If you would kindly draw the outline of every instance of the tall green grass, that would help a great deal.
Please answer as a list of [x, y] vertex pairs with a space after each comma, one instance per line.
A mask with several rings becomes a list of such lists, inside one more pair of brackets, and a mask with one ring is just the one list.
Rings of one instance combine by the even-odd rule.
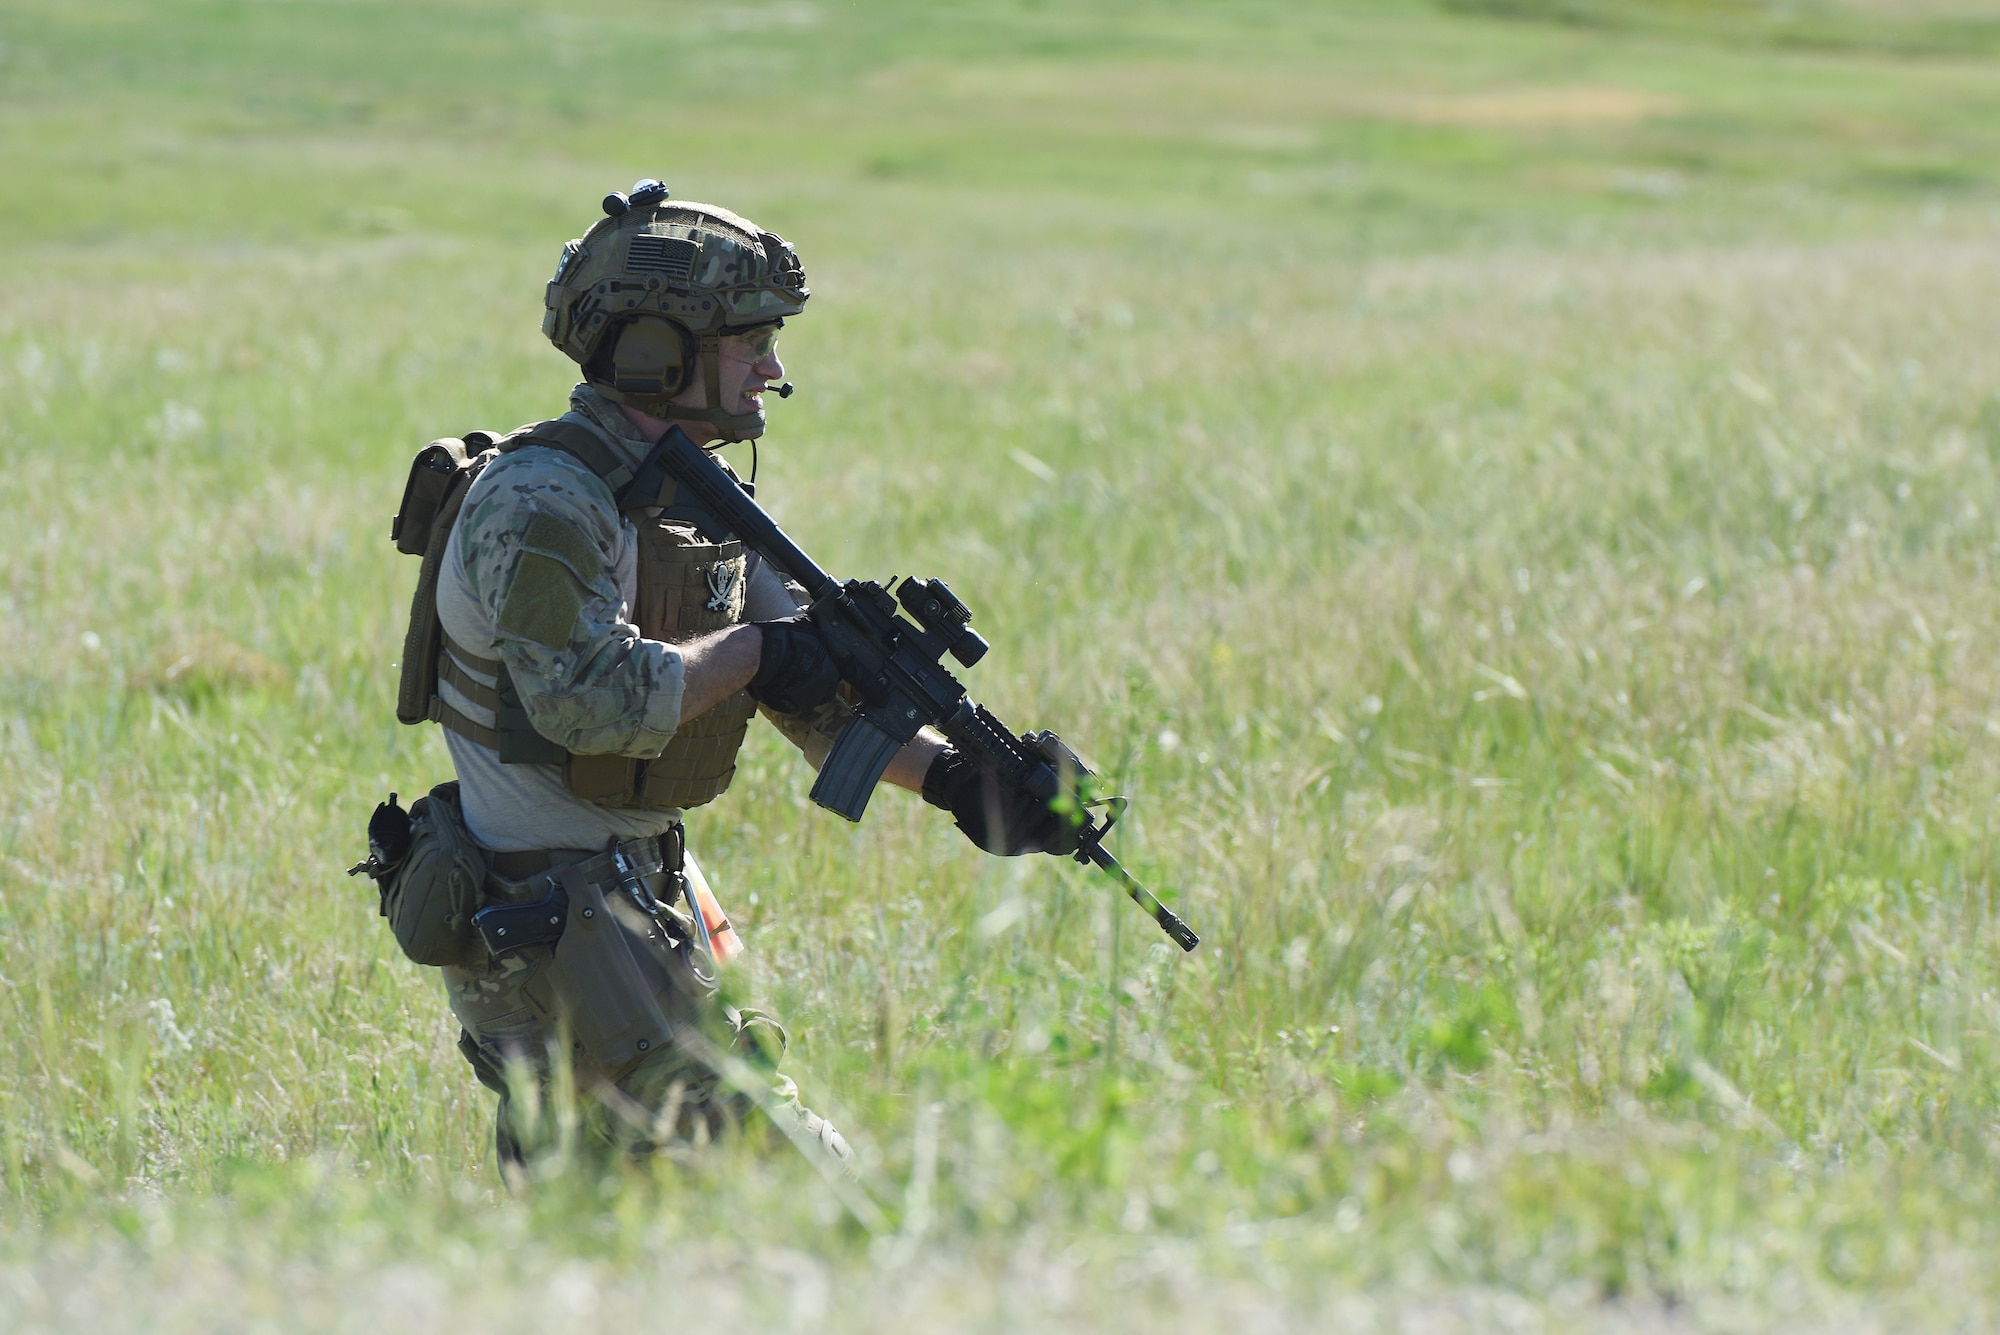
[[[1544, 1325], [1731, 1324], [1987, 1320], [1995, 1251], [1993, 809], [2000, 796], [1993, 518], [2000, 509], [1994, 66], [1900, 41], [1804, 49], [1739, 42], [1729, 12], [1607, 27], [1393, 5], [906, 6], [16, 5], [0, 25], [0, 449], [0, 1035], [0, 1323], [24, 1329], [555, 1326], [657, 1314], [697, 1293], [706, 1320], [802, 1328]], [[889, 1230], [872, 1237], [803, 1164], [748, 1147], [504, 1198], [490, 1164], [488, 1099], [461, 1063], [437, 982], [401, 960], [347, 865], [372, 802], [448, 776], [437, 737], [392, 722], [393, 664], [413, 568], [385, 540], [409, 452], [428, 438], [555, 412], [570, 378], [535, 330], [541, 281], [606, 189], [655, 171], [793, 238], [817, 293], [781, 348], [801, 395], [776, 408], [758, 493], [831, 569], [947, 577], [997, 647], [968, 679], [1015, 726], [1062, 730], [1134, 796], [1117, 851], [1207, 938], [1184, 958], [1109, 885], [1068, 864], [984, 860], [914, 798], [885, 792], [858, 829], [809, 806], [806, 769], [775, 735], [756, 738], [730, 795], [691, 817], [691, 839], [753, 949], [739, 983], [788, 1020], [800, 1082], [860, 1146]], [[1933, 21], [1856, 5], [1850, 33]]]

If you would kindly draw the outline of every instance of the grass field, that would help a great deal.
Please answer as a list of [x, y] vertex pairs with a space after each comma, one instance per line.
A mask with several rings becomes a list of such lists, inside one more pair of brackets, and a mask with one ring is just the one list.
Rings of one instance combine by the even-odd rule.
[[[1666, 1330], [1981, 1328], [2000, 1306], [2000, 936], [1994, 922], [2000, 763], [2000, 17], [1977, 3], [1534, 0], [749, 5], [8, 0], [0, 31], [0, 1330], [552, 1330], [692, 1319], [717, 1329]], [[461, 1062], [437, 981], [401, 959], [348, 865], [373, 802], [448, 777], [438, 737], [393, 723], [394, 662], [414, 566], [385, 540], [410, 452], [428, 438], [552, 414], [571, 379], [536, 329], [543, 280], [605, 191], [645, 174], [748, 213], [798, 244], [816, 295], [782, 347], [800, 395], [774, 409], [759, 498], [841, 574], [937, 573], [967, 598], [996, 649], [968, 680], [1008, 720], [1062, 730], [1134, 796], [1117, 851], [1206, 937], [1184, 958], [1113, 889], [1070, 864], [987, 861], [912, 797], [889, 792], [854, 829], [807, 803], [808, 771], [767, 729], [724, 800], [691, 816], [691, 838], [753, 950], [738, 983], [788, 1020], [798, 1079], [864, 1153], [873, 1233], [791, 1156], [724, 1147], [697, 1163], [503, 1193], [490, 1160], [488, 1099]]]

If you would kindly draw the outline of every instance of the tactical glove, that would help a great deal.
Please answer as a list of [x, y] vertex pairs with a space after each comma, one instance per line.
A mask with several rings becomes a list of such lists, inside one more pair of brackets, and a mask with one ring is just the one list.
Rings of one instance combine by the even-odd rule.
[[934, 760], [926, 773], [922, 794], [927, 802], [951, 813], [960, 829], [973, 844], [995, 855], [1016, 856], [1039, 852], [1066, 855], [1077, 850], [1077, 819], [1016, 786], [1006, 784], [991, 768], [949, 746]]
[[760, 666], [746, 689], [755, 700], [781, 714], [801, 714], [815, 710], [834, 698], [842, 676], [811, 622], [802, 617], [755, 623], [764, 635]]

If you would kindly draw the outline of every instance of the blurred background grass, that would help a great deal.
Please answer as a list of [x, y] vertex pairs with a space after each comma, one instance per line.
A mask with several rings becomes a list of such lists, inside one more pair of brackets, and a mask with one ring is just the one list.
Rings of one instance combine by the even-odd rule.
[[[1992, 1312], [1995, 1102], [1993, 557], [2000, 16], [1977, 4], [1572, 0], [1198, 4], [14, 4], [0, 12], [0, 625], [0, 895], [2, 1324], [110, 1329], [578, 1324], [653, 1312], [693, 1276], [714, 1319], [778, 1326], [1561, 1325], [1955, 1322]], [[857, 831], [809, 807], [797, 758], [766, 736], [692, 837], [754, 949], [744, 982], [791, 1022], [800, 1078], [861, 1145], [897, 1233], [869, 1240], [796, 1163], [750, 1154], [499, 1198], [486, 1118], [433, 980], [401, 960], [344, 867], [372, 802], [445, 777], [442, 745], [392, 722], [393, 665], [412, 569], [384, 539], [410, 450], [430, 437], [554, 412], [571, 378], [536, 330], [541, 282], [605, 191], [645, 174], [747, 213], [798, 243], [817, 296], [783, 346], [801, 395], [777, 408], [759, 494], [831, 569], [947, 577], [998, 647], [970, 681], [1010, 721], [1061, 729], [1122, 779], [1138, 803], [1120, 849], [1208, 938], [1183, 959], [1123, 900], [1073, 867], [984, 863], [914, 801], [886, 794]]]

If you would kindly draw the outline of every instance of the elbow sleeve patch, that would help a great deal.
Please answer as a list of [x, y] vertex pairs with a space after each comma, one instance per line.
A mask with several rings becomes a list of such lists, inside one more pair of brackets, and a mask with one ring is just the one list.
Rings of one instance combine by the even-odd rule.
[[531, 550], [522, 555], [498, 619], [498, 629], [554, 650], [567, 648], [585, 599], [585, 590], [564, 562]]

